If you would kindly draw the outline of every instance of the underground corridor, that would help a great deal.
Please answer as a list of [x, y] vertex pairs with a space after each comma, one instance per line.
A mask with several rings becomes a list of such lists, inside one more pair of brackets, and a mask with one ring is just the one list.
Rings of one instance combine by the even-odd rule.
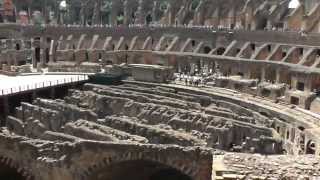
[[189, 176], [171, 167], [156, 162], [141, 160], [135, 160], [131, 161], [125, 161], [113, 164], [93, 172], [91, 176], [87, 180], [124, 180], [128, 179], [133, 180], [193, 180]]
[[0, 162], [0, 179], [3, 180], [26, 180], [27, 178], [23, 176], [22, 172], [19, 173], [18, 170], [4, 163]]

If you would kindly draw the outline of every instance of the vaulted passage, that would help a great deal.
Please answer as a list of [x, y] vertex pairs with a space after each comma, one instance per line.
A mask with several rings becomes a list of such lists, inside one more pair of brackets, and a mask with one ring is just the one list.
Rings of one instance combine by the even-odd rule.
[[11, 167], [3, 163], [0, 163], [0, 179], [3, 180], [26, 180], [26, 176], [25, 178], [21, 173], [18, 173], [17, 169]]
[[185, 175], [180, 173], [173, 169], [165, 169], [161, 170], [152, 175], [149, 179], [152, 180], [191, 180], [191, 178]]
[[118, 163], [112, 164], [102, 169], [96, 170], [88, 180], [145, 180], [192, 180], [190, 177], [175, 169], [159, 163], [150, 161], [138, 160], [132, 161], [126, 161]]

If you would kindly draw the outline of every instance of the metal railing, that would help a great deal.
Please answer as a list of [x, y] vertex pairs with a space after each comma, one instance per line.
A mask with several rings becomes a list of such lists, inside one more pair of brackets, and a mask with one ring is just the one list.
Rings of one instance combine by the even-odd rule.
[[62, 79], [60, 79], [48, 81], [37, 82], [23, 85], [14, 86], [9, 88], [4, 88], [3, 90], [0, 86], [0, 96], [10, 95], [11, 94], [15, 94], [27, 91], [45, 88], [51, 87], [68, 84], [85, 81], [89, 79], [87, 75], [77, 75], [79, 76], [66, 77]]

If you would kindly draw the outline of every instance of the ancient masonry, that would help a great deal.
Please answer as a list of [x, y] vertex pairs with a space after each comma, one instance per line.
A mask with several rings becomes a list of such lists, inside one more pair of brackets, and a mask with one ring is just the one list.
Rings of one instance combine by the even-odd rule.
[[[0, 24], [0, 78], [7, 76], [36, 75], [44, 71], [55, 74], [93, 74], [102, 71], [114, 75], [124, 75], [128, 78], [117, 84], [103, 85], [91, 81], [80, 85], [69, 84], [68, 88], [57, 86], [52, 96], [31, 91], [7, 95], [0, 90], [0, 117], [3, 127], [0, 127], [0, 179], [29, 180], [222, 180], [281, 180], [320, 179], [320, 34], [320, 3], [316, 0], [304, 0], [294, 9], [288, 7], [290, 0], [198, 0], [172, 0], [168, 1], [146, 0], [114, 0], [110, 1], [94, 0], [69, 1], [68, 11], [60, 10], [56, 25], [50, 24], [44, 26], [9, 23]], [[208, 78], [200, 86], [190, 83], [189, 76], [199, 74]], [[33, 10], [33, 0], [15, 4], [16, 11], [26, 8]], [[100, 11], [102, 5], [108, 6], [109, 11]]]

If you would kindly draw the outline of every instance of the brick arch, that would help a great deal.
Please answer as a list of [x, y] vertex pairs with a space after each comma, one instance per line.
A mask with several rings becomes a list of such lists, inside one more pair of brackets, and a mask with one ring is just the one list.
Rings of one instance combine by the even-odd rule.
[[191, 165], [176, 161], [169, 161], [170, 157], [164, 157], [154, 154], [150, 155], [144, 155], [141, 153], [139, 153], [128, 152], [118, 156], [103, 157], [102, 160], [92, 165], [85, 168], [83, 173], [80, 178], [82, 180], [86, 180], [91, 176], [98, 171], [107, 167], [111, 165], [116, 164], [123, 162], [136, 161], [146, 161], [160, 164], [178, 171], [188, 176], [192, 179], [197, 179], [195, 178], [198, 172], [198, 169], [194, 170]]

